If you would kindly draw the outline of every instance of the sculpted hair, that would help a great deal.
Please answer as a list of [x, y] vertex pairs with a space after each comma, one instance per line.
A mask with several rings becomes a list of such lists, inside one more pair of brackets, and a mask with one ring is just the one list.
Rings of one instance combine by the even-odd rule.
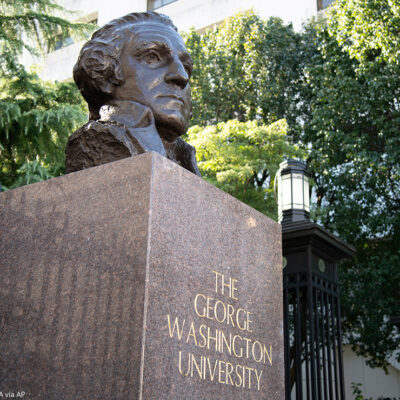
[[177, 32], [177, 29], [168, 16], [152, 12], [145, 12], [141, 13], [132, 13], [120, 18], [113, 20], [94, 33], [91, 38], [83, 47], [73, 71], [74, 80], [81, 93], [89, 105], [90, 119], [99, 119], [99, 108], [112, 98], [112, 92], [114, 87], [120, 85], [124, 82], [124, 77], [121, 70], [120, 60], [124, 46], [127, 41], [127, 35], [132, 35], [131, 31], [134, 26], [142, 23], [153, 22], [169, 26]]

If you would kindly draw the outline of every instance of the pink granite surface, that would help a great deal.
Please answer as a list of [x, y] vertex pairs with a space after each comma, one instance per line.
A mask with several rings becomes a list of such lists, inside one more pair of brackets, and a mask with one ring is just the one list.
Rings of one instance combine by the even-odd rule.
[[[280, 225], [214, 187], [195, 175], [155, 153], [146, 154], [93, 168], [0, 194], [0, 392], [25, 391], [29, 399], [205, 399], [283, 399], [283, 347]], [[234, 278], [232, 297], [227, 285], [223, 294], [220, 286], [222, 274], [226, 282]], [[175, 317], [179, 323], [181, 338], [172, 330]]]

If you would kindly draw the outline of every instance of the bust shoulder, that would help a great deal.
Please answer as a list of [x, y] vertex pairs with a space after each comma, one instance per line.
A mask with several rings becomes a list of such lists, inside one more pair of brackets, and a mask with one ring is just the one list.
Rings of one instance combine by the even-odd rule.
[[129, 157], [140, 153], [140, 148], [135, 148], [132, 142], [126, 134], [126, 130], [122, 124], [105, 123], [97, 121], [89, 121], [72, 134], [69, 138], [65, 149], [66, 157], [66, 172], [69, 173]]

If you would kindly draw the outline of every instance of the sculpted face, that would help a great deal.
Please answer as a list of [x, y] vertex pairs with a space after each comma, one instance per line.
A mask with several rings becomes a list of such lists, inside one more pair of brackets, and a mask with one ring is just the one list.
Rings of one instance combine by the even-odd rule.
[[158, 132], [163, 139], [172, 141], [187, 131], [192, 108], [190, 87], [188, 82], [192, 71], [192, 61], [181, 37], [175, 30], [168, 26], [155, 22], [147, 22], [136, 25], [132, 30], [133, 34], [125, 46], [122, 53], [121, 66], [125, 81], [122, 85], [115, 87], [113, 94], [114, 100], [133, 100], [148, 106], [152, 110]]

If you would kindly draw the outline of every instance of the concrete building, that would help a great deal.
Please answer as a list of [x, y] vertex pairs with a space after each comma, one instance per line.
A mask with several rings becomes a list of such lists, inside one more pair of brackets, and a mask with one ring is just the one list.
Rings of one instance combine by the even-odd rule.
[[360, 383], [364, 397], [369, 400], [371, 398], [374, 400], [378, 399], [382, 396], [385, 399], [396, 400], [400, 399], [400, 363], [396, 361], [393, 357], [390, 361], [387, 375], [383, 369], [377, 368], [373, 369], [366, 364], [365, 358], [356, 356], [349, 346], [344, 346], [343, 360], [346, 391], [346, 399], [351, 400], [355, 398], [352, 395], [353, 390], [351, 388], [351, 383]]
[[[152, 10], [169, 15], [177, 27], [183, 31], [188, 30], [192, 27], [199, 31], [203, 31], [209, 27], [220, 23], [226, 18], [241, 10], [247, 10], [252, 8], [264, 18], [275, 16], [279, 17], [286, 23], [291, 22], [296, 30], [300, 30], [303, 22], [317, 14], [336, 0], [249, 0], [245, 2], [238, 0], [133, 0], [129, 1], [123, 0], [60, 0], [61, 4], [67, 9], [80, 11], [79, 21], [89, 22], [93, 21], [101, 26], [113, 19], [132, 12], [138, 12]], [[346, 399], [353, 399], [351, 383], [361, 383], [364, 397], [376, 399], [380, 396], [392, 398], [400, 398], [400, 364], [393, 360], [389, 369], [389, 375], [385, 374], [383, 370], [368, 368], [363, 357], [358, 357], [351, 350], [349, 346], [345, 346], [344, 357], [344, 363], [346, 387]], [[58, 49], [47, 55], [40, 74], [43, 79], [63, 81], [72, 80], [72, 70], [82, 46], [82, 42], [74, 43], [70, 40], [59, 44]], [[30, 64], [35, 61], [26, 56], [23, 63]]]

